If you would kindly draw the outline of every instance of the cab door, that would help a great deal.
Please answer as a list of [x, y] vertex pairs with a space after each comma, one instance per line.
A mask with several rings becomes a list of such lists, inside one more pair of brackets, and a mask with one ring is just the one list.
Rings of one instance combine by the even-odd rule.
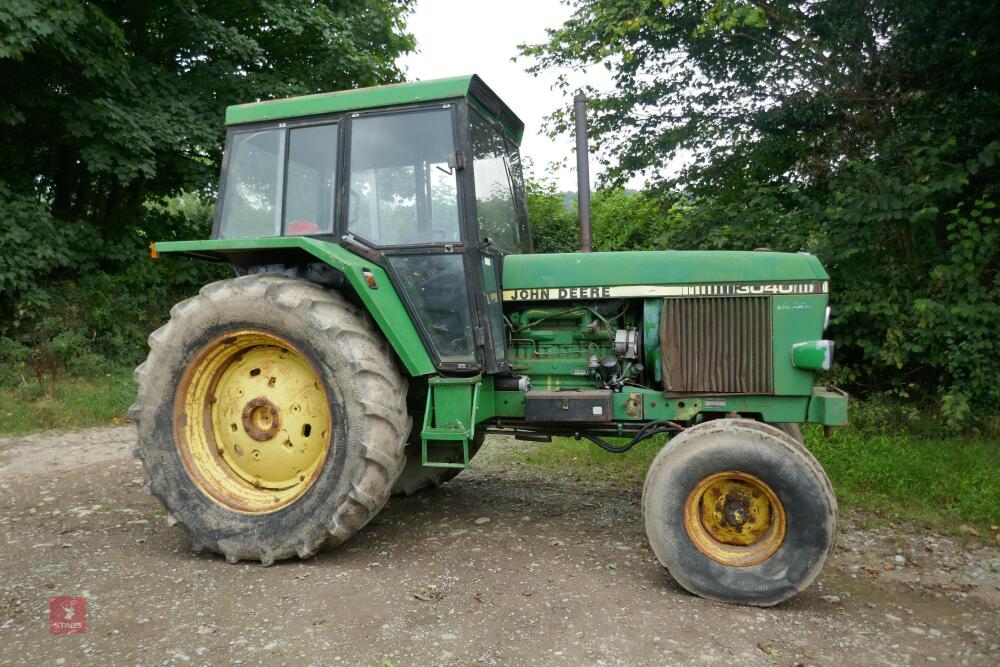
[[501, 287], [503, 254], [495, 249], [487, 247], [482, 250], [480, 257], [481, 272], [484, 290], [484, 299], [481, 307], [485, 316], [490, 345], [484, 347], [490, 349], [490, 359], [497, 371], [507, 370], [508, 366], [506, 351], [506, 331], [502, 308], [502, 291]]
[[342, 195], [346, 207], [345, 243], [350, 247], [364, 246], [373, 249], [389, 273], [439, 371], [467, 373], [482, 370], [477, 301], [473, 298], [478, 280], [478, 266], [471, 262], [469, 240], [463, 226], [463, 195], [460, 186], [460, 164], [456, 156], [455, 112], [452, 103], [400, 110], [354, 113], [350, 120], [348, 168]]

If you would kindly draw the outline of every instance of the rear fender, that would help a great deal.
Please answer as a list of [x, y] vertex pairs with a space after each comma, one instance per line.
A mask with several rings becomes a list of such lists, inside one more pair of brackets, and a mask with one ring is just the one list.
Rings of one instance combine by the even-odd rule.
[[[399, 296], [385, 271], [375, 263], [356, 255], [336, 244], [308, 237], [271, 237], [263, 238], [224, 239], [164, 242], [154, 244], [151, 248], [154, 257], [165, 254], [176, 254], [211, 261], [227, 261], [238, 267], [301, 261], [308, 258], [315, 258], [342, 274], [377, 324], [410, 375], [415, 377], [436, 373], [435, 367]], [[366, 273], [373, 279], [375, 287], [369, 286]]]

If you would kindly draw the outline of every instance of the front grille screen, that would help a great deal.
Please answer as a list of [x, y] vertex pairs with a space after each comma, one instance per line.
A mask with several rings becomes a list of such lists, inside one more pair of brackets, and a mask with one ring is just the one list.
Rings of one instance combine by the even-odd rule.
[[660, 339], [665, 392], [771, 394], [772, 390], [772, 335], [770, 297], [710, 297], [706, 298], [664, 298], [661, 316]]

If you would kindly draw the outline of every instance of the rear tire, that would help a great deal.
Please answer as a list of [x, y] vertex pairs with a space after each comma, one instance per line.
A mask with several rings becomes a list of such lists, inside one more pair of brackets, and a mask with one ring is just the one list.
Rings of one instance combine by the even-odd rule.
[[[170, 523], [177, 523], [191, 536], [193, 549], [222, 553], [230, 563], [252, 558], [266, 565], [296, 555], [305, 558], [348, 539], [381, 510], [404, 463], [403, 447], [411, 425], [405, 402], [407, 384], [394, 359], [393, 352], [368, 315], [334, 292], [304, 281], [275, 276], [247, 276], [206, 285], [197, 296], [173, 306], [170, 322], [150, 336], [149, 358], [136, 369], [140, 398], [129, 413], [139, 426], [136, 453], [149, 475], [149, 491], [165, 505]], [[245, 373], [246, 358], [256, 367]], [[307, 412], [311, 423], [297, 424]], [[310, 468], [293, 472], [305, 462]]]
[[658, 559], [680, 585], [698, 596], [730, 603], [769, 606], [785, 601], [809, 586], [820, 572], [835, 543], [837, 507], [832, 488], [819, 463], [789, 434], [771, 426], [746, 419], [718, 419], [690, 428], [667, 443], [654, 460], [647, 475], [643, 493], [643, 510], [647, 536]]

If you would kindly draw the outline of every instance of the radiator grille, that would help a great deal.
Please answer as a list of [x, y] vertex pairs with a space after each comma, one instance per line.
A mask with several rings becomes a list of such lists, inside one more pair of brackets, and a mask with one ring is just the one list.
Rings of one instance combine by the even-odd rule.
[[711, 297], [707, 298], [664, 298], [660, 329], [660, 338], [665, 392], [772, 394], [772, 335], [770, 297]]

